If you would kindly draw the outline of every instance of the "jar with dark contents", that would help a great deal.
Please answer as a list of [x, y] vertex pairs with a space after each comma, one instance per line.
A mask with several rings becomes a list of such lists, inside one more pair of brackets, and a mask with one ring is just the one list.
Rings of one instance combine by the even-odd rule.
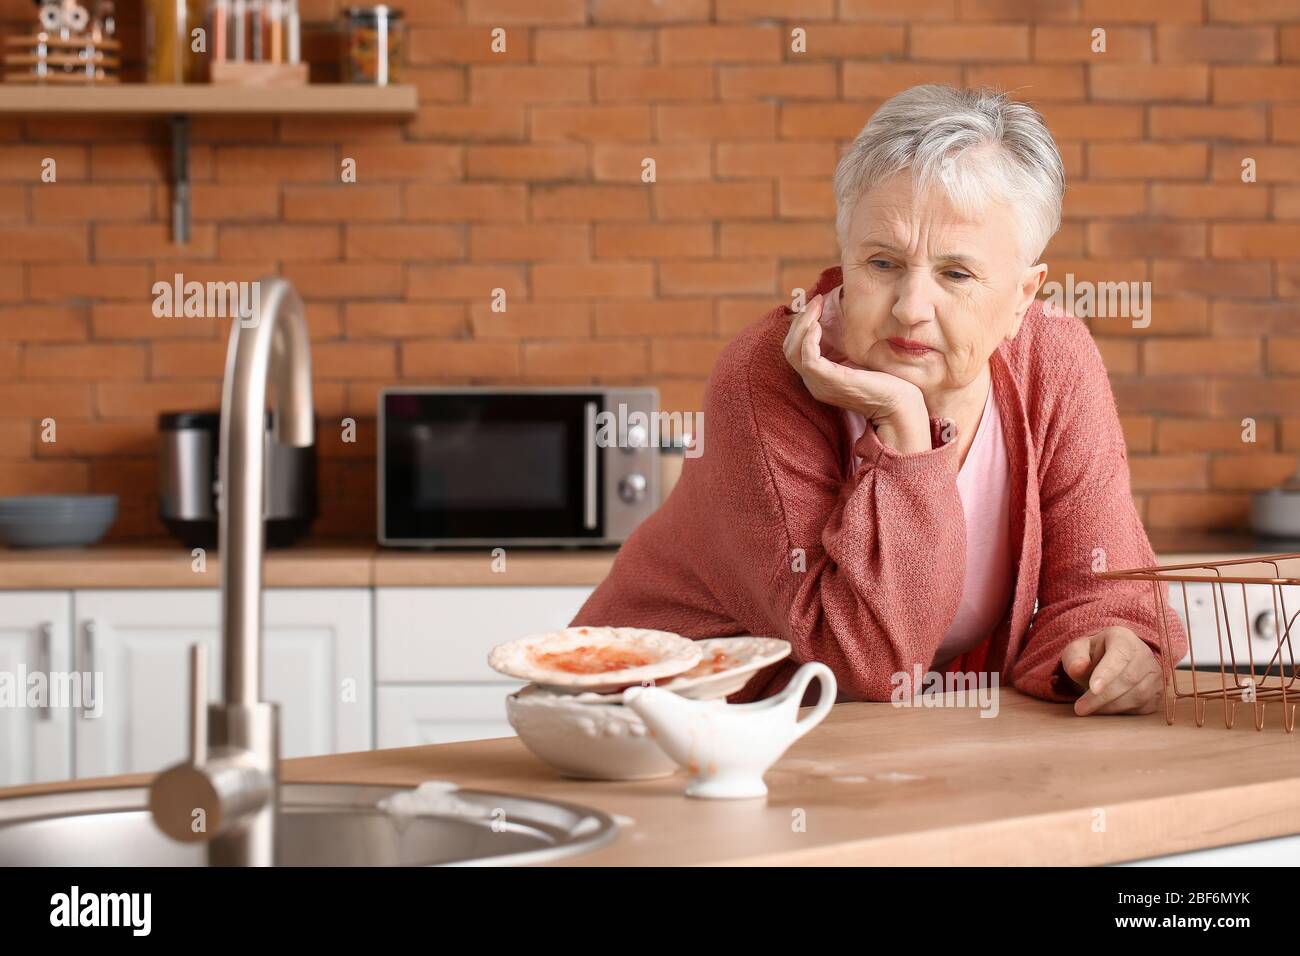
[[374, 85], [387, 85], [397, 82], [403, 56], [405, 26], [402, 11], [383, 5], [369, 7], [350, 7], [345, 10], [346, 26], [346, 54], [344, 66], [344, 77], [347, 82]]

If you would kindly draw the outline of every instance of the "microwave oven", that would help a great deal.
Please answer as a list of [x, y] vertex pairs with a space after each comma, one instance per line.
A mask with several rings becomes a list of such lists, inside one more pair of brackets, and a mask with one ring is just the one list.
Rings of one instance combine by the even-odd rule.
[[587, 387], [472, 387], [418, 388], [396, 387], [381, 390], [378, 409], [378, 540], [381, 545], [421, 548], [513, 545], [532, 546], [606, 546], [620, 544], [659, 504], [658, 389]]

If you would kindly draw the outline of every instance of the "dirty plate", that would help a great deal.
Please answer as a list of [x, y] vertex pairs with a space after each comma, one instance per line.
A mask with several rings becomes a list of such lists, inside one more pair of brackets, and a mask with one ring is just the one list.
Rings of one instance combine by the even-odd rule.
[[608, 692], [645, 682], [665, 680], [691, 670], [701, 660], [702, 650], [695, 642], [674, 633], [637, 628], [601, 627], [569, 627], [530, 636], [496, 646], [489, 654], [488, 664], [498, 672], [550, 688], [572, 692]]
[[685, 697], [702, 700], [722, 698], [739, 691], [757, 671], [783, 659], [791, 653], [791, 644], [787, 641], [770, 637], [741, 636], [700, 640], [696, 642], [702, 653], [701, 661], [689, 671], [656, 685]]

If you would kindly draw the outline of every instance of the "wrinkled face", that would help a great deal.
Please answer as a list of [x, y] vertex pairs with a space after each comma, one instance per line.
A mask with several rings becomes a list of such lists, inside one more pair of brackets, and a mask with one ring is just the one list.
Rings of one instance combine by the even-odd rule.
[[927, 397], [962, 388], [976, 379], [1001, 341], [1014, 336], [1047, 270], [1043, 264], [1026, 268], [1022, 263], [1020, 222], [1013, 208], [1004, 203], [984, 208], [972, 218], [961, 214], [938, 187], [914, 198], [910, 173], [904, 172], [865, 192], [854, 209], [842, 255], [843, 284], [841, 348], [852, 363], [912, 381]]

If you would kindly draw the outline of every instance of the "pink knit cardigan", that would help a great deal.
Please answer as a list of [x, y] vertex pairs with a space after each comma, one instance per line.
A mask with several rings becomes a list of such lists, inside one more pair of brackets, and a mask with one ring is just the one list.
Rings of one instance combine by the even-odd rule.
[[[836, 674], [842, 700], [890, 700], [895, 673], [926, 672], [959, 606], [967, 557], [955, 441], [915, 454], [901, 454], [883, 445], [869, 427], [854, 447], [865, 460], [854, 472], [844, 411], [815, 401], [781, 352], [792, 310], [782, 305], [745, 329], [723, 350], [711, 374], [704, 401], [704, 448], [700, 457], [687, 460], [672, 496], [623, 545], [608, 576], [580, 610], [572, 624], [646, 627], [680, 633], [695, 639], [744, 633], [777, 636], [793, 643], [792, 657], [761, 672], [730, 701], [747, 701], [775, 694], [803, 662], [822, 661]], [[1070, 701], [1080, 694], [1058, 665], [1065, 644], [1111, 623], [1129, 627], [1161, 657], [1159, 621], [1150, 584], [1097, 580], [1092, 571], [1154, 564], [1154, 556], [1131, 497], [1124, 439], [1103, 362], [1084, 323], [1033, 304], [1017, 336], [997, 349], [990, 360], [997, 406], [1003, 424], [1012, 479], [1011, 526], [1017, 580], [1008, 613], [986, 641], [948, 664], [946, 671], [998, 671], [1000, 682], [1046, 700]], [[1175, 663], [1184, 655], [1188, 639], [1171, 609], [1167, 623]], [[809, 298], [842, 282], [839, 266], [824, 270]]]

